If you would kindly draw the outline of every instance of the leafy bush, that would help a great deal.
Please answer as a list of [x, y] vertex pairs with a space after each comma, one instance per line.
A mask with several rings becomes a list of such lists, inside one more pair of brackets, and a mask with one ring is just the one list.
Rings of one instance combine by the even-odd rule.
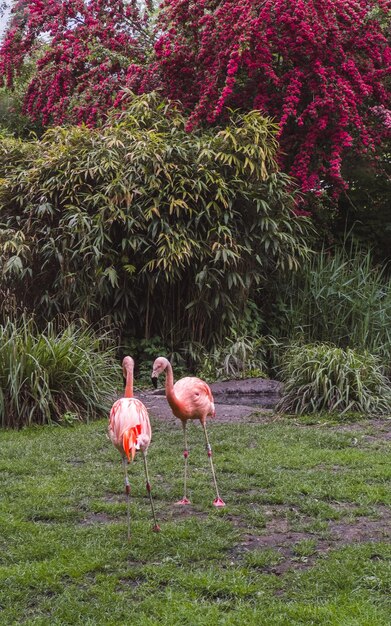
[[233, 115], [230, 125], [220, 130], [186, 132], [186, 119], [175, 104], [165, 104], [154, 94], [132, 99], [127, 111], [114, 115], [100, 130], [85, 127], [55, 128], [47, 131], [40, 141], [23, 142], [7, 139], [0, 144], [0, 290], [36, 312], [42, 319], [73, 311], [90, 322], [107, 315], [125, 328], [128, 335], [147, 338], [158, 335], [166, 345], [177, 346], [186, 341], [200, 342], [208, 348], [219, 342], [244, 313], [252, 289], [276, 279], [277, 271], [294, 271], [307, 253], [308, 220], [295, 215], [291, 179], [278, 172], [275, 162], [277, 127], [255, 111], [245, 115]]
[[254, 337], [233, 333], [221, 346], [217, 347], [209, 353], [205, 354], [201, 362], [200, 376], [204, 377], [208, 380], [229, 379], [236, 379], [254, 377], [265, 377], [267, 369], [265, 358], [266, 352], [266, 338], [259, 336]]
[[387, 274], [387, 268], [374, 265], [372, 252], [360, 248], [356, 243], [329, 252], [324, 250], [303, 264], [301, 271], [292, 277], [285, 287], [279, 288], [278, 297], [276, 327], [272, 329], [276, 336], [299, 340], [305, 343], [320, 342], [329, 342], [344, 348], [350, 345], [362, 351], [367, 350], [371, 353], [380, 357], [388, 369], [391, 370], [391, 281]]
[[85, 420], [106, 415], [120, 379], [120, 371], [113, 350], [110, 346], [110, 334], [104, 331], [99, 337], [90, 330], [73, 324], [61, 330], [55, 328], [55, 324], [49, 324], [43, 334], [38, 332], [33, 321], [23, 317], [16, 323], [10, 320], [4, 325], [0, 325], [0, 426], [5, 427], [20, 427], [26, 425], [70, 421], [70, 417]]
[[360, 157], [350, 162], [347, 174], [350, 182], [350, 189], [339, 198], [337, 217], [334, 213], [334, 234], [346, 229], [364, 244], [371, 246], [375, 260], [381, 262], [390, 259], [391, 205], [391, 132], [389, 142], [378, 147], [378, 160], [376, 169], [369, 163], [364, 152]]
[[368, 352], [359, 352], [350, 348], [344, 349], [326, 344], [310, 344], [308, 345], [296, 345], [288, 349], [282, 371], [282, 379], [284, 383], [283, 396], [277, 408], [279, 411], [298, 414], [320, 412], [324, 411], [342, 414], [350, 412], [364, 413], [368, 415], [377, 414], [386, 414], [391, 412], [391, 386], [383, 373], [378, 359]]
[[134, 357], [135, 363], [135, 375], [136, 377], [135, 384], [144, 387], [151, 389], [151, 375], [153, 362], [159, 356], [164, 356], [169, 359], [175, 369], [175, 379], [188, 375], [188, 369], [186, 366], [185, 361], [181, 354], [175, 351], [164, 343], [160, 337], [155, 336], [148, 339], [124, 338], [124, 350], [126, 354], [130, 354]]

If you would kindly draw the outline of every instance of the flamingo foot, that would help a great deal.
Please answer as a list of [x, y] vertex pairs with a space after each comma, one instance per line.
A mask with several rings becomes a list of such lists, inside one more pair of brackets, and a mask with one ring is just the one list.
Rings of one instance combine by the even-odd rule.
[[155, 532], [160, 532], [161, 530], [160, 526], [157, 524], [155, 524], [152, 529], [154, 533]]
[[174, 504], [181, 505], [187, 505], [191, 504], [190, 500], [188, 500], [185, 496], [184, 498]]
[[216, 507], [225, 507], [225, 502], [219, 497], [220, 498], [216, 498], [213, 502], [213, 505]]

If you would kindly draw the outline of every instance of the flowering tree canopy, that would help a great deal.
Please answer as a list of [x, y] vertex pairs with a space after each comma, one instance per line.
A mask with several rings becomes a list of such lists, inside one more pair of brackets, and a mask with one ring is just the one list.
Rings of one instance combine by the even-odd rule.
[[70, 122], [75, 123], [86, 122], [91, 125], [112, 106], [115, 96], [124, 83], [128, 66], [135, 62], [145, 64], [147, 50], [151, 49], [150, 36], [147, 25], [151, 2], [146, 2], [142, 11], [135, 0], [128, 2], [121, 0], [17, 0], [13, 8], [13, 15], [0, 51], [0, 73], [8, 86], [12, 85], [13, 80], [27, 56], [39, 49], [36, 71], [28, 87], [25, 99], [25, 111], [34, 118], [40, 118], [44, 124]]
[[341, 173], [342, 158], [347, 148], [370, 152], [391, 126], [387, 111], [390, 95], [386, 81], [390, 78], [391, 50], [381, 26], [391, 8], [390, 0], [225, 0], [164, 0], [161, 21], [163, 33], [156, 45], [157, 64], [167, 96], [182, 101], [191, 112], [190, 127], [206, 120], [212, 122], [218, 119], [227, 106], [260, 110], [275, 117], [280, 126], [280, 139], [284, 156], [284, 167], [299, 180], [304, 190], [319, 188], [321, 179], [330, 182], [336, 190], [344, 185]]
[[181, 101], [190, 114], [188, 128], [221, 120], [230, 108], [257, 109], [278, 121], [281, 147], [281, 166], [296, 177], [304, 191], [321, 189], [330, 185], [336, 195], [346, 184], [341, 170], [345, 155], [372, 155], [376, 146], [391, 130], [389, 79], [391, 64], [391, 51], [384, 26], [391, 7], [391, 0], [163, 0], [155, 29], [152, 24], [152, 1], [141, 3], [134, 0], [17, 0], [11, 25], [0, 50], [0, 72], [11, 85], [14, 74], [39, 41], [41, 48], [36, 71], [28, 87], [25, 99], [26, 112], [45, 123], [82, 122], [92, 125], [112, 106], [125, 107], [129, 97], [124, 86], [139, 94], [160, 87], [166, 97]]

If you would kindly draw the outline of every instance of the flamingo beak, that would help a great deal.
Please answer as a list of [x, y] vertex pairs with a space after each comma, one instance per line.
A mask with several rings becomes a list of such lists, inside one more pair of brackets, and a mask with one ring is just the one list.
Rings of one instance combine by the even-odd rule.
[[156, 390], [158, 387], [158, 377], [156, 375], [152, 375], [151, 377], [151, 381], [153, 385], [153, 386]]

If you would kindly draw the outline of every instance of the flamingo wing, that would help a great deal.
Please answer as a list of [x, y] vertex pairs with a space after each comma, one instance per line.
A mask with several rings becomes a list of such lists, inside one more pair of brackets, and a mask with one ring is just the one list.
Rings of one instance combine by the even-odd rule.
[[151, 428], [147, 410], [143, 403], [134, 398], [122, 398], [114, 403], [110, 413], [108, 434], [114, 446], [130, 460], [130, 454], [133, 458], [141, 440], [144, 448], [148, 447], [151, 437]]
[[181, 409], [181, 413], [178, 417], [194, 419], [199, 418], [203, 418], [207, 415], [215, 416], [214, 401], [213, 396], [209, 386], [206, 382], [196, 377], [186, 377], [179, 380], [174, 386], [175, 394], [180, 404]]

